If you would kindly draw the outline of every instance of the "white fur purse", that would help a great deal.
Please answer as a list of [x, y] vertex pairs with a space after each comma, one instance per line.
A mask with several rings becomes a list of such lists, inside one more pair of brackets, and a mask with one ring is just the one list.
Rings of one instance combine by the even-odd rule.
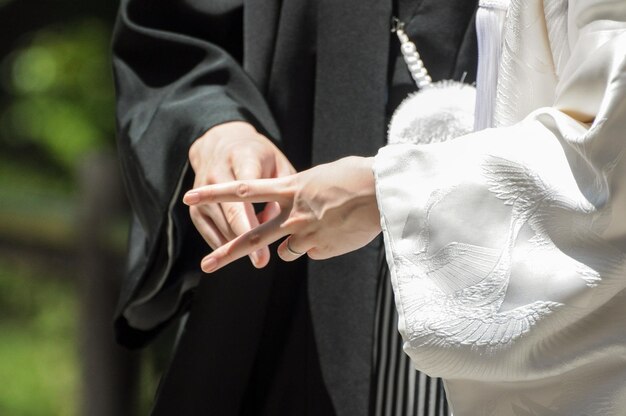
[[403, 29], [404, 24], [397, 19], [393, 19], [392, 31], [396, 33], [401, 43], [401, 51], [412, 77], [420, 90], [411, 94], [399, 105], [392, 117], [388, 132], [388, 144], [404, 143], [425, 144], [440, 142], [467, 134], [474, 130], [474, 113], [476, 97], [476, 89], [471, 85], [451, 80], [446, 80], [433, 83], [422, 61], [414, 43], [410, 41]]

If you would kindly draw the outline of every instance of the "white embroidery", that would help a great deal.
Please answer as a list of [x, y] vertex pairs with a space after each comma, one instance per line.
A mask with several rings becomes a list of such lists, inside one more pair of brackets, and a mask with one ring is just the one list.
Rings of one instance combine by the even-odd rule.
[[[456, 242], [451, 242], [432, 255], [428, 255], [431, 212], [447, 193], [440, 191], [432, 194], [426, 208], [425, 223], [417, 238], [416, 245], [422, 249], [413, 253], [396, 253], [394, 258], [398, 272], [398, 286], [409, 295], [403, 296], [408, 339], [412, 348], [427, 345], [469, 345], [493, 347], [509, 343], [522, 335], [543, 315], [558, 307], [561, 303], [538, 301], [526, 306], [503, 312], [499, 311], [505, 296], [510, 274], [511, 254], [515, 239], [524, 220], [523, 216], [512, 220], [506, 245], [500, 249], [495, 249]], [[405, 228], [416, 223], [408, 217]]]
[[[411, 348], [436, 345], [440, 346], [467, 345], [492, 348], [506, 346], [525, 334], [544, 317], [564, 305], [559, 299], [538, 300], [507, 310], [502, 310], [511, 274], [513, 251], [524, 225], [534, 234], [528, 241], [538, 250], [551, 253], [556, 259], [561, 259], [566, 268], [579, 276], [588, 288], [596, 287], [603, 274], [614, 275], [623, 271], [623, 256], [595, 234], [592, 229], [602, 215], [595, 212], [593, 206], [565, 198], [554, 191], [536, 174], [520, 164], [490, 155], [482, 166], [489, 191], [511, 209], [510, 223], [505, 242], [500, 248], [491, 248], [453, 241], [429, 255], [431, 212], [455, 189], [439, 190], [432, 193], [423, 213], [410, 213], [405, 223], [401, 240], [411, 243], [394, 252], [398, 283], [406, 320], [406, 336]], [[589, 255], [589, 247], [595, 245], [603, 255]]]

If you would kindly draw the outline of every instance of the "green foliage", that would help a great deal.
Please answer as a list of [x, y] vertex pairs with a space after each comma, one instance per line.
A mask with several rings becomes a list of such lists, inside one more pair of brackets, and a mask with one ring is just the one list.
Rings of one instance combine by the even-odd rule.
[[[0, 374], [3, 378], [0, 394], [0, 415], [21, 416], [74, 415], [78, 413], [79, 367], [77, 346], [78, 298], [75, 282], [45, 261], [51, 252], [72, 250], [74, 228], [78, 213], [75, 175], [77, 166], [84, 153], [114, 145], [114, 101], [110, 59], [110, 22], [91, 18], [81, 18], [23, 35], [21, 42], [1, 63], [1, 87], [5, 94], [0, 97], [0, 235], [5, 242], [18, 242], [16, 251], [10, 256], [0, 250]], [[12, 1], [0, 0], [0, 10]]]
[[90, 19], [59, 27], [43, 29], [32, 35], [28, 41], [4, 62], [6, 74], [5, 87], [13, 95], [12, 100], [3, 113], [0, 122], [0, 134], [6, 146], [19, 149], [35, 148], [49, 157], [51, 163], [69, 172], [73, 172], [81, 155], [88, 151], [113, 144], [114, 130], [113, 110], [114, 102], [110, 67], [109, 48], [110, 33], [107, 26], [97, 20]]
[[75, 348], [77, 306], [75, 288], [70, 280], [44, 274], [26, 262], [17, 262], [0, 259], [0, 331], [2, 338], [0, 345], [0, 372], [4, 379], [3, 386], [0, 390], [0, 415], [30, 416], [57, 415], [63, 416], [76, 414], [78, 369]]

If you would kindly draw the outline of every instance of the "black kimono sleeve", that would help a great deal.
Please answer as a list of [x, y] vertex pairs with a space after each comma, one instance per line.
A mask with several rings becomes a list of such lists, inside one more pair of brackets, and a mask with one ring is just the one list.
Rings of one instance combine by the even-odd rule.
[[198, 0], [122, 0], [113, 39], [113, 57], [117, 94], [118, 146], [125, 183], [133, 211], [127, 276], [122, 289], [116, 319], [117, 341], [130, 346], [138, 346], [144, 343], [181, 309], [185, 295], [196, 283], [177, 268], [181, 254], [190, 255], [183, 245], [198, 237], [189, 220], [187, 211], [180, 203], [180, 192], [189, 185], [188, 150], [191, 143], [214, 125], [233, 120], [246, 120], [271, 139], [278, 140], [278, 130], [263, 97], [241, 66], [243, 46], [243, 6], [241, 0], [204, 1]]

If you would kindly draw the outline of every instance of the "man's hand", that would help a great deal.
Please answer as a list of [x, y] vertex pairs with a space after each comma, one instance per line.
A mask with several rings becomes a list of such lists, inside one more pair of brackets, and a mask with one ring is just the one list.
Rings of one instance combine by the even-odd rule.
[[[212, 128], [194, 142], [189, 151], [190, 164], [195, 173], [194, 188], [240, 180], [248, 180], [264, 178], [279, 178], [294, 174], [295, 170], [284, 155], [269, 139], [258, 133], [252, 125], [238, 121], [225, 123]], [[190, 206], [190, 214], [192, 222], [205, 240], [214, 250], [272, 218], [278, 214], [278, 205], [269, 203], [257, 217], [250, 202], [228, 202], [216, 201], [212, 203]], [[249, 253], [254, 266], [260, 268], [266, 266], [269, 260], [269, 249], [261, 244]]]
[[282, 178], [238, 181], [193, 189], [186, 194], [183, 201], [192, 207], [201, 207], [213, 204], [237, 201], [250, 203], [261, 202], [276, 202], [280, 208], [280, 212], [270, 220], [225, 244], [203, 259], [201, 267], [206, 272], [212, 272], [241, 257], [254, 252], [285, 236], [289, 235], [278, 248], [278, 254], [284, 261], [292, 261], [306, 253], [313, 259], [323, 259], [343, 254], [361, 248], [377, 236], [381, 230], [372, 167], [372, 158], [348, 157], [329, 164], [320, 165], [303, 172]]

